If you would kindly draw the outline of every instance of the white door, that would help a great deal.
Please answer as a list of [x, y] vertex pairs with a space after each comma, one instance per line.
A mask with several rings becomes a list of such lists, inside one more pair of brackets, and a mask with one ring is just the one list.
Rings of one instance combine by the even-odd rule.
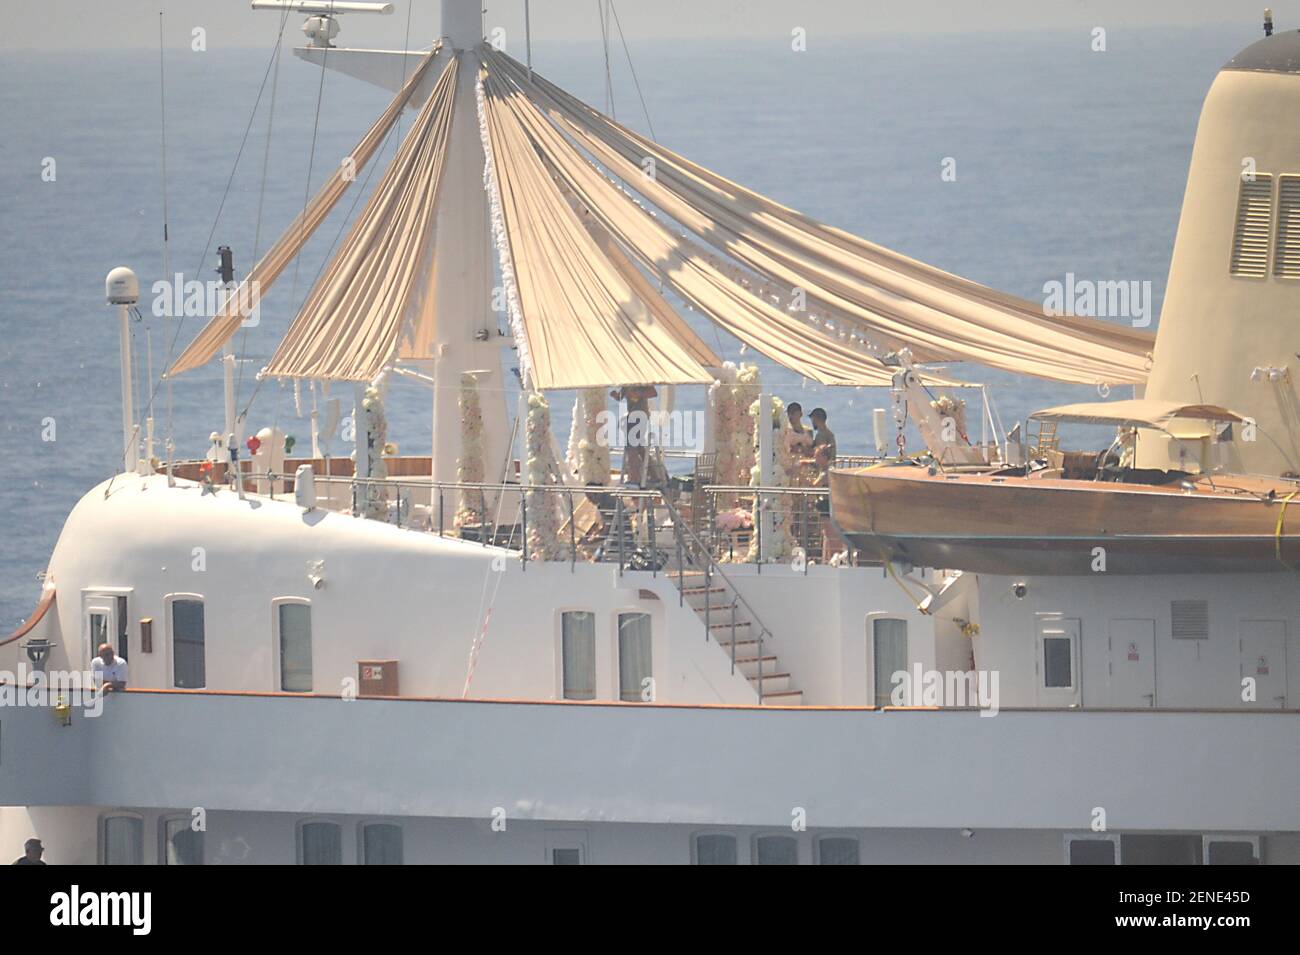
[[1239, 624], [1242, 689], [1243, 702], [1248, 706], [1263, 708], [1283, 708], [1286, 704], [1286, 626], [1284, 621], [1264, 620], [1242, 620]]
[[1048, 707], [1066, 707], [1079, 705], [1081, 699], [1079, 665], [1079, 620], [1051, 614], [1039, 614], [1037, 618], [1037, 634], [1035, 644], [1036, 662], [1037, 705]]
[[1138, 708], [1155, 707], [1155, 621], [1142, 619], [1116, 619], [1109, 622], [1109, 642], [1108, 705], [1113, 707]]
[[93, 657], [97, 655], [99, 646], [105, 643], [115, 643], [114, 636], [117, 632], [116, 613], [116, 601], [109, 595], [89, 595], [84, 598], [82, 665], [88, 668]]

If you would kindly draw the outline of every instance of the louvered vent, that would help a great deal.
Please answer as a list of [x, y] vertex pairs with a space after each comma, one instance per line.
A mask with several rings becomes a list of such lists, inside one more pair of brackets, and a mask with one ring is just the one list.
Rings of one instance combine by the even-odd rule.
[[1300, 176], [1279, 176], [1278, 212], [1273, 270], [1276, 276], [1287, 278], [1300, 278]]
[[1262, 278], [1268, 274], [1268, 250], [1271, 231], [1272, 209], [1272, 175], [1256, 174], [1253, 182], [1241, 181], [1229, 272], [1233, 274]]
[[1209, 635], [1208, 620], [1208, 603], [1204, 600], [1176, 600], [1171, 602], [1172, 633], [1173, 639], [1207, 639]]

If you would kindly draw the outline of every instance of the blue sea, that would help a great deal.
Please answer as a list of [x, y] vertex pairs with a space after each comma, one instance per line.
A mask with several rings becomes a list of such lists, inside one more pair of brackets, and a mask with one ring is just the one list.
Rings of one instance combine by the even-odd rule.
[[[1151, 281], [1158, 316], [1200, 103], [1219, 66], [1257, 36], [1246, 23], [1231, 27], [1110, 31], [1105, 53], [1092, 52], [1088, 31], [947, 35], [920, 34], [822, 42], [795, 53], [784, 36], [767, 43], [629, 41], [654, 132], [668, 146], [787, 205], [940, 267], [1038, 301], [1045, 282], [1064, 278]], [[146, 289], [163, 275], [159, 64], [157, 52], [5, 53], [0, 65], [0, 636], [22, 621], [38, 598], [38, 580], [70, 509], [86, 491], [112, 473], [120, 444], [117, 324], [103, 297], [103, 275], [117, 264], [133, 267]], [[390, 94], [286, 55], [253, 114], [274, 45], [273, 27], [263, 49], [170, 50], [164, 55], [171, 267], [189, 278], [212, 278], [217, 244], [232, 245], [241, 273], [270, 244], [387, 102]], [[349, 195], [263, 303], [261, 324], [245, 341], [240, 405], [356, 206]], [[171, 429], [181, 458], [201, 455], [222, 415], [220, 373], [213, 365], [185, 377], [156, 393], [159, 436]], [[827, 407], [843, 454], [867, 449], [871, 408], [887, 406], [885, 391], [821, 388], [758, 358], [767, 382], [782, 399]], [[1037, 407], [1093, 396], [1095, 391], [958, 366], [960, 377], [987, 382], [1006, 427]], [[597, 106], [604, 107], [604, 66], [600, 49], [541, 45], [534, 49], [535, 69]], [[399, 381], [389, 391], [390, 434], [406, 454], [427, 453], [431, 429], [428, 389]], [[135, 329], [140, 378], [157, 373], [200, 324], [149, 317]], [[308, 423], [296, 418], [292, 391], [268, 381], [251, 407], [249, 432], [274, 421], [307, 445]], [[627, 68], [617, 50], [613, 106], [618, 117], [644, 132], [648, 126]], [[701, 322], [703, 337], [727, 359], [755, 360], [733, 340]], [[570, 399], [555, 397], [556, 431], [567, 434]], [[679, 406], [703, 407], [702, 389], [682, 389]], [[956, 160], [955, 182], [939, 176], [946, 156]], [[276, 106], [268, 140], [267, 110], [273, 85]]]

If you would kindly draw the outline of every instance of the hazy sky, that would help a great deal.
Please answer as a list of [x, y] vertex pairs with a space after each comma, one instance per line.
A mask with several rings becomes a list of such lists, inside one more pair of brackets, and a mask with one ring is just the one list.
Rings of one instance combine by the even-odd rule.
[[[614, 0], [628, 40], [668, 38], [757, 38], [788, 34], [795, 25], [806, 29], [810, 48], [819, 38], [868, 33], [1034, 29], [1104, 26], [1108, 29], [1159, 24], [1258, 23], [1264, 4], [1258, 0], [638, 0]], [[261, 46], [273, 39], [278, 23], [276, 12], [251, 11], [247, 0], [2, 0], [4, 12], [0, 49], [81, 49], [100, 46], [157, 48], [159, 10], [164, 11], [168, 46], [187, 44], [193, 27], [204, 27], [209, 48]], [[437, 34], [440, 0], [395, 0], [395, 12], [390, 16], [356, 15], [343, 16], [340, 45], [402, 47], [409, 20], [412, 47], [427, 45]], [[531, 0], [534, 44], [560, 40], [599, 41], [597, 0]], [[488, 26], [504, 26], [512, 40], [523, 35], [523, 0], [486, 0]], [[1272, 4], [1279, 29], [1300, 27], [1300, 0]], [[290, 24], [296, 41], [303, 16], [292, 13]]]

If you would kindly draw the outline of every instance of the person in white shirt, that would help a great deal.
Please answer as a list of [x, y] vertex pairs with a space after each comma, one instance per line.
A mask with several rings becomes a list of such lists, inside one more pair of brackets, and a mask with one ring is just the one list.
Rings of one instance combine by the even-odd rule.
[[92, 662], [92, 683], [95, 688], [101, 688], [105, 691], [125, 690], [127, 686], [127, 661], [116, 656], [111, 645], [105, 642], [99, 646], [97, 655]]

